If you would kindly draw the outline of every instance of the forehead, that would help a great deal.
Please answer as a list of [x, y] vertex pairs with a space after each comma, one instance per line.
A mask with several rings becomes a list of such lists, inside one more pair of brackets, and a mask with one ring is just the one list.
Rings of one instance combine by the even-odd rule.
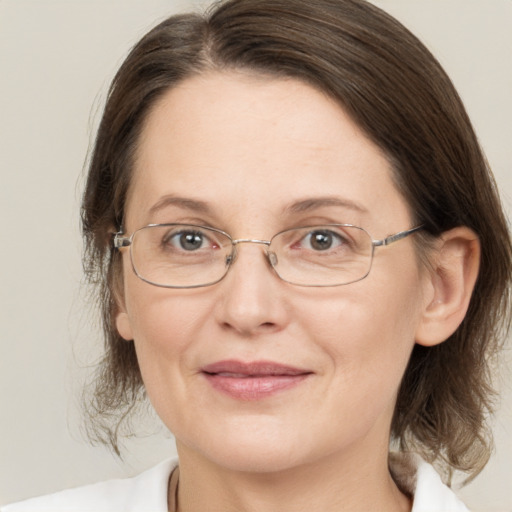
[[311, 86], [294, 79], [270, 78], [244, 73], [231, 72], [206, 74], [189, 79], [169, 91], [157, 102], [148, 116], [139, 142], [135, 167], [127, 208], [127, 217], [137, 224], [163, 221], [151, 217], [155, 205], [167, 197], [174, 196], [203, 203], [220, 215], [235, 215], [249, 218], [266, 212], [275, 216], [295, 203], [318, 197], [335, 199], [331, 203], [355, 204], [360, 213], [365, 209], [370, 217], [380, 208], [381, 215], [389, 206], [407, 208], [393, 185], [390, 165], [384, 154], [364, 134], [336, 102]]

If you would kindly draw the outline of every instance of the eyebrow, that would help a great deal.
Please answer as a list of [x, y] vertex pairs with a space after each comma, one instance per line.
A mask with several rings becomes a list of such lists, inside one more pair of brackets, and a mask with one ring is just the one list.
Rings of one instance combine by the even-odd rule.
[[307, 212], [324, 207], [333, 207], [331, 206], [340, 207], [356, 211], [360, 213], [368, 213], [368, 210], [361, 205], [355, 202], [349, 200], [336, 197], [327, 196], [325, 197], [319, 197], [309, 198], [292, 203], [284, 209], [284, 213], [302, 213]]
[[[283, 209], [283, 214], [303, 213], [326, 207], [340, 207], [356, 211], [360, 213], [368, 213], [368, 210], [358, 203], [342, 198], [326, 196], [327, 197], [317, 197], [304, 199], [294, 202]], [[152, 215], [170, 206], [175, 206], [183, 209], [205, 214], [211, 215], [212, 211], [211, 207], [205, 202], [200, 200], [171, 195], [166, 195], [157, 201], [149, 210], [149, 214]]]
[[171, 195], [166, 195], [157, 201], [149, 210], [149, 214], [152, 215], [170, 206], [175, 206], [183, 209], [205, 214], [211, 214], [211, 208], [206, 202], [199, 200]]

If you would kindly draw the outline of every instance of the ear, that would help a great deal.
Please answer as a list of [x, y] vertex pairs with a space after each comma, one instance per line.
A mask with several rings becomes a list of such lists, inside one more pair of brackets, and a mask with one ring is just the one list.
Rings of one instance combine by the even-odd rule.
[[116, 326], [117, 330], [121, 337], [128, 341], [133, 340], [133, 336], [132, 331], [130, 320], [127, 312], [121, 309], [116, 315], [115, 322], [116, 320]]
[[126, 308], [124, 296], [124, 287], [121, 280], [123, 278], [119, 276], [114, 286], [114, 299], [117, 306], [117, 311], [115, 314], [115, 321], [117, 330], [120, 336], [127, 341], [133, 340], [133, 337], [130, 319]]
[[432, 266], [427, 281], [424, 310], [416, 332], [416, 342], [421, 345], [432, 346], [441, 343], [453, 334], [462, 322], [466, 314], [478, 274], [480, 261], [480, 245], [477, 235], [467, 227], [459, 227], [443, 233], [430, 260]]
[[113, 298], [116, 305], [115, 320], [116, 327], [119, 335], [127, 341], [133, 340], [133, 335], [129, 316], [127, 310], [125, 300], [124, 291], [123, 270], [122, 263], [120, 260], [114, 271], [114, 275], [112, 283], [113, 294]]

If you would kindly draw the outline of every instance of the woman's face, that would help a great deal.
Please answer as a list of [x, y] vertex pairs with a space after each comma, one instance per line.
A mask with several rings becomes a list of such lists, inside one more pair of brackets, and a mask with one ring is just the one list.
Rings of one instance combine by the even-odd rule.
[[[246, 471], [274, 471], [333, 457], [374, 457], [377, 451], [386, 454], [396, 394], [410, 354], [424, 305], [425, 279], [414, 250], [411, 237], [390, 246], [376, 249], [369, 277], [349, 285], [323, 288], [294, 286], [279, 279], [268, 264], [263, 245], [245, 243], [238, 246], [238, 257], [226, 277], [216, 285], [192, 289], [165, 289], [141, 281], [132, 271], [128, 249], [123, 251], [124, 299], [117, 321], [119, 332], [125, 339], [133, 339], [147, 392], [158, 414], [176, 437], [179, 451], [230, 469]], [[208, 74], [190, 79], [168, 92], [151, 111], [142, 134], [126, 210], [125, 232], [129, 233], [150, 223], [190, 223], [220, 228], [235, 238], [268, 240], [276, 233], [290, 227], [346, 222], [365, 228], [375, 240], [412, 227], [409, 208], [394, 186], [388, 161], [335, 102], [311, 87], [295, 80], [273, 79], [233, 72]]]

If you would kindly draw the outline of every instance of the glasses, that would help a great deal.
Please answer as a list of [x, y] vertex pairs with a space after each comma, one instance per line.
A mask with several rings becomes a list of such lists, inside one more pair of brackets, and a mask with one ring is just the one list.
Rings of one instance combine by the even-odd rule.
[[424, 227], [420, 226], [388, 236], [381, 240], [373, 240], [367, 231], [357, 226], [346, 224], [332, 224], [294, 228], [279, 232], [269, 240], [235, 239], [222, 230], [198, 225], [180, 224], [151, 224], [136, 230], [129, 238], [120, 232], [114, 235], [114, 248], [121, 249], [129, 246], [132, 266], [135, 273], [140, 279], [155, 286], [171, 288], [193, 288], [213, 285], [223, 279], [236, 259], [238, 245], [245, 243], [261, 244], [267, 248], [265, 254], [270, 266], [279, 278], [294, 285], [309, 287], [327, 287], [345, 285], [364, 279], [370, 272], [375, 248], [388, 245], [405, 238]]

